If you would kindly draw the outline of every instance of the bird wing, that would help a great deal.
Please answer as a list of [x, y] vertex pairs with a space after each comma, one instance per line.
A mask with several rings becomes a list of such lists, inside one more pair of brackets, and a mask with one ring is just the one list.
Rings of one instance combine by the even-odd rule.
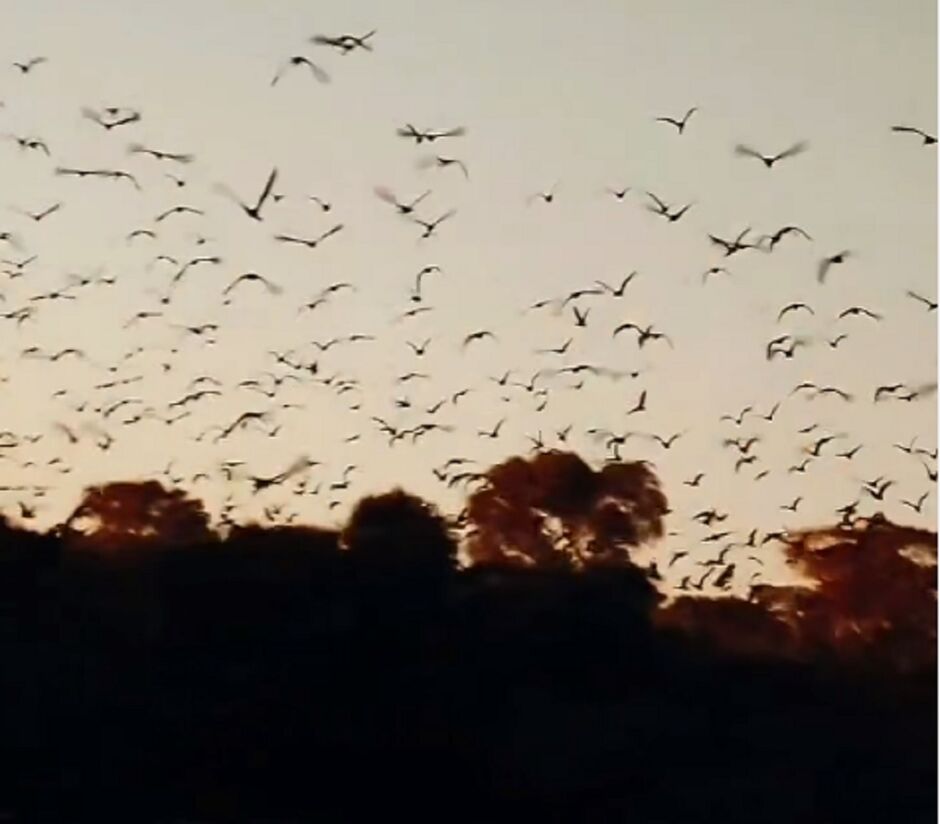
[[265, 201], [269, 196], [272, 190], [277, 177], [278, 171], [276, 167], [274, 167], [269, 175], [268, 179], [256, 205], [255, 209], [259, 210]]
[[794, 156], [803, 152], [808, 148], [808, 143], [804, 141], [800, 141], [782, 152], [775, 156], [774, 160], [778, 160]]
[[739, 144], [735, 146], [735, 154], [741, 156], [748, 156], [757, 158], [762, 160], [766, 160], [764, 156], [755, 150], [743, 144]]

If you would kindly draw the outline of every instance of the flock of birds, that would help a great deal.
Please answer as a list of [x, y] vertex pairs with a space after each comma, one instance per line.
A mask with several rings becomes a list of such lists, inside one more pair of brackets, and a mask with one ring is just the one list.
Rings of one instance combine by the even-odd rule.
[[[630, 288], [642, 275], [634, 270], [615, 283], [598, 280], [520, 308], [524, 314], [541, 313], [561, 330], [559, 344], [534, 351], [540, 366], [524, 379], [525, 365], [505, 363], [484, 385], [451, 387], [428, 404], [415, 399], [410, 387], [444, 385], [446, 377], [425, 368], [428, 352], [445, 345], [442, 332], [407, 339], [409, 366], [392, 381], [399, 391], [392, 400], [377, 400], [354, 375], [329, 370], [332, 354], [357, 346], [385, 347], [382, 332], [345, 334], [266, 352], [267, 368], [249, 372], [232, 384], [199, 369], [199, 353], [216, 344], [226, 325], [225, 308], [249, 299], [265, 313], [282, 313], [283, 286], [271, 272], [243, 271], [209, 238], [196, 234], [186, 252], [161, 247], [164, 230], [177, 223], [200, 225], [210, 211], [233, 210], [241, 221], [266, 227], [277, 222], [277, 207], [285, 198], [276, 162], [263, 180], [246, 182], [240, 193], [223, 183], [195, 193], [187, 174], [198, 161], [191, 153], [144, 145], [135, 135], [146, 115], [133, 107], [77, 108], [77, 112], [116, 152], [123, 137], [123, 162], [108, 166], [65, 164], [42, 135], [7, 134], [20, 153], [49, 158], [48, 175], [75, 180], [76, 189], [62, 187], [62, 199], [16, 210], [22, 224], [0, 234], [3, 246], [1, 332], [22, 376], [0, 375], [9, 394], [17, 381], [46, 381], [43, 364], [83, 362], [97, 377], [80, 391], [72, 387], [49, 391], [50, 422], [31, 431], [0, 431], [0, 464], [48, 477], [68, 474], [94, 454], [75, 457], [80, 446], [103, 454], [121, 449], [130, 432], [150, 426], [174, 431], [175, 442], [211, 447], [218, 460], [194, 473], [179, 473], [176, 458], [161, 473], [169, 483], [198, 490], [203, 482], [229, 489], [218, 518], [233, 523], [239, 507], [237, 492], [264, 497], [264, 516], [270, 523], [290, 523], [302, 514], [296, 503], [315, 496], [332, 512], [356, 499], [357, 463], [328, 466], [304, 453], [274, 474], [238, 457], [237, 443], [249, 435], [266, 439], [291, 438], [284, 428], [291, 411], [309, 410], [316, 392], [330, 394], [357, 425], [342, 447], [349, 451], [371, 431], [397, 450], [432, 438], [458, 441], [457, 453], [427, 470], [441, 487], [465, 493], [484, 480], [486, 464], [469, 450], [473, 442], [506, 442], [507, 411], [469, 430], [452, 425], [448, 416], [470, 394], [495, 393], [486, 409], [512, 404], [514, 419], [536, 431], [526, 436], [532, 451], [565, 448], [580, 437], [579, 453], [597, 447], [599, 461], [629, 459], [628, 444], [645, 443], [665, 452], [681, 451], [687, 432], [661, 434], [634, 430], [631, 424], [647, 415], [648, 388], [625, 396], [622, 429], [588, 425], [582, 418], [544, 433], [539, 416], [559, 393], [579, 393], [589, 381], [639, 380], [643, 372], [570, 357], [580, 329], [597, 327], [598, 305], [629, 308]], [[33, 231], [94, 200], [97, 179], [127, 186], [154, 200], [153, 222], [129, 231], [123, 242], [141, 250], [150, 281], [163, 280], [109, 338], [113, 361], [78, 347], [48, 349], [29, 340], [51, 305], [100, 301], [119, 280], [100, 271], [39, 288], [44, 253], [33, 241]], [[759, 454], [782, 406], [796, 396], [838, 398], [842, 403], [901, 404], [934, 397], [936, 383], [879, 385], [864, 396], [850, 388], [804, 381], [766, 409], [752, 404], [720, 416], [720, 442], [735, 476], [748, 474], [756, 484], [772, 474], [803, 477], [816, 462], [853, 463], [869, 446], [811, 421], [784, 436], [797, 442], [798, 459], [786, 466], [768, 466]], [[723, 527], [730, 514], [714, 504], [689, 512], [683, 527], [696, 523], [704, 532], [689, 536], [689, 547], [660, 556], [652, 569], [682, 590], [727, 590], [743, 575], [749, 583], [760, 578], [765, 564], [760, 547], [786, 540], [787, 528], [765, 533]], [[889, 495], [914, 513], [922, 514], [937, 478], [937, 452], [913, 440], [894, 447], [922, 469], [925, 488], [903, 490], [888, 476], [865, 478], [856, 496], [833, 513], [848, 525], [867, 508], [877, 514]], [[777, 254], [789, 244], [816, 242], [804, 227], [787, 224], [767, 233], [743, 227], [734, 237], [706, 236], [720, 257], [713, 265], [703, 265], [702, 285], [731, 274], [725, 265], [736, 256]], [[405, 123], [390, 137], [433, 149], [417, 163], [471, 185], [471, 170], [455, 148], [469, 132], [464, 127], [426, 128]], [[293, 54], [276, 67], [269, 85], [276, 88], [297, 72], [317, 83], [333, 82], [316, 49], [367, 56], [375, 50], [375, 30], [362, 35], [314, 36], [311, 54]], [[377, 184], [373, 193], [424, 245], [457, 221], [457, 209], [427, 210], [430, 188], [403, 195]], [[635, 350], [682, 358], [682, 347], [667, 326], [632, 317], [598, 333]], [[218, 288], [219, 313], [201, 322], [188, 324], [173, 318], [184, 286], [206, 270], [225, 271], [231, 276]], [[304, 203], [329, 222], [323, 230], [307, 234], [271, 227], [270, 240], [303, 253], [339, 242], [346, 224], [332, 218], [337, 206], [321, 194], [304, 195]], [[427, 285], [447, 282], [443, 267], [430, 263], [416, 272], [393, 324], [421, 324], [415, 319], [433, 312]], [[630, 199], [668, 224], [680, 224], [696, 204], [670, 202], [655, 192], [614, 185], [604, 192], [615, 204]], [[358, 283], [338, 279], [282, 315], [284, 324], [319, 313], [361, 291]], [[767, 362], [794, 359], [819, 342], [811, 336], [778, 328], [769, 329], [763, 347]], [[848, 323], [881, 324], [881, 312], [847, 301], [823, 347], [834, 350], [852, 338]], [[55, 482], [3, 484], [21, 518], [30, 520]], [[157, 324], [178, 341], [147, 369], [147, 346], [121, 348], [137, 331]], [[810, 150], [806, 141], [770, 154], [739, 144], [733, 151], [743, 162], [756, 161], [771, 171]], [[487, 346], [498, 359], [502, 332], [472, 325], [458, 334], [454, 354]], [[824, 287], [856, 254], [851, 249], [831, 249], [820, 257], [815, 279]], [[154, 375], [184, 376], [178, 395], [156, 404], [142, 391]], [[681, 115], [654, 118], [684, 141], [696, 130], [697, 107]], [[810, 298], [779, 307], [777, 325], [817, 315]], [[36, 57], [11, 65], [24, 84], [36, 73], [56, 71], [55, 61]], [[936, 299], [909, 288], [910, 311], [937, 312]], [[558, 184], [527, 199], [533, 208], [551, 208], [558, 198]], [[892, 131], [935, 145], [937, 138], [913, 126], [897, 125]], [[684, 489], [706, 491], [711, 470], [681, 479]], [[800, 512], [803, 495], [778, 503], [783, 518]], [[55, 444], [56, 455], [43, 463], [33, 458], [38, 442]], [[676, 529], [679, 513], [669, 513], [670, 536], [687, 535]], [[465, 511], [453, 520], [457, 527], [467, 527]], [[521, 451], [507, 444], [505, 455]], [[262, 461], [264, 447], [252, 451]]]

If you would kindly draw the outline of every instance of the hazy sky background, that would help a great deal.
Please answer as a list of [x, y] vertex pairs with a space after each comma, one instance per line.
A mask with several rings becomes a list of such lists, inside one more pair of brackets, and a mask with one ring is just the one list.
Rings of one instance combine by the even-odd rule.
[[[904, 295], [908, 288], [936, 298], [936, 148], [889, 130], [896, 123], [936, 130], [936, 7], [926, 1], [677, 2], [521, 0], [514, 2], [241, 2], [164, 0], [161, 4], [37, 0], [7, 9], [0, 46], [8, 61], [47, 56], [30, 74], [0, 69], [0, 131], [43, 137], [53, 158], [1, 143], [2, 206], [34, 210], [62, 200], [62, 211], [37, 224], [8, 209], [0, 222], [23, 246], [0, 249], [6, 259], [39, 254], [24, 277], [0, 285], [5, 312], [66, 283], [68, 273], [113, 275], [118, 285], [77, 290], [77, 301], [42, 304], [34, 322], [2, 322], [3, 429], [45, 435], [37, 446], [5, 451], [3, 483], [52, 483], [39, 514], [46, 523], [69, 512], [85, 483], [157, 475], [173, 457], [172, 474], [190, 475], [236, 457], [258, 474], [273, 474], [302, 453], [322, 461], [310, 481], [335, 482], [348, 462], [360, 466], [350, 490], [287, 502], [285, 511], [332, 523], [347, 511], [326, 506], [400, 483], [453, 509], [461, 497], [435, 481], [430, 468], [463, 453], [486, 465], [530, 448], [525, 436], [573, 425], [571, 448], [599, 462], [606, 449], [583, 433], [589, 427], [684, 435], [669, 452], [641, 437], [628, 441], [623, 456], [654, 460], [674, 510], [671, 545], [702, 533], [682, 515], [712, 505], [731, 511], [731, 529], [832, 523], [832, 509], [857, 498], [862, 478], [895, 477], [883, 509], [899, 521], [930, 525], [935, 517], [933, 493], [920, 517], [899, 503], [932, 488], [920, 463], [891, 447], [897, 441], [936, 445], [934, 401], [871, 403], [878, 383], [922, 384], [936, 378], [935, 316]], [[280, 438], [249, 430], [215, 446], [192, 441], [201, 430], [272, 402], [234, 384], [275, 366], [267, 351], [297, 349], [300, 360], [317, 355], [309, 343], [354, 331], [379, 338], [319, 354], [320, 377], [338, 374], [361, 381], [361, 391], [340, 397], [321, 384], [285, 385], [278, 399], [306, 405], [277, 414]], [[550, 403], [541, 413], [532, 394], [488, 382], [508, 368], [523, 382], [538, 369], [583, 361], [643, 374], [617, 381], [588, 376], [581, 392], [568, 389], [569, 377], [545, 378]], [[435, 417], [457, 430], [389, 448], [369, 416], [413, 426], [428, 416], [394, 409], [393, 397], [409, 397], [419, 410], [465, 386], [475, 391]], [[726, 262], [733, 276], [700, 283], [703, 270], [724, 261], [706, 234], [766, 233], [793, 222], [807, 229], [814, 242], [786, 237], [772, 255], [745, 251]], [[191, 378], [207, 372], [227, 382], [225, 397], [197, 403], [192, 416], [170, 428], [154, 420], [121, 427], [122, 416], [181, 397]], [[70, 448], [51, 422], [78, 426], [98, 416], [69, 409], [85, 398], [95, 405], [127, 396], [145, 401], [107, 421], [117, 443], [104, 455], [88, 441]], [[603, 280], [614, 284], [633, 269], [639, 273], [622, 300], [588, 296], [589, 328], [575, 328], [570, 311], [522, 313], [531, 303]], [[224, 265], [194, 269], [177, 289], [164, 319], [121, 328], [136, 311], [156, 308], [174, 270], [151, 260], [157, 255], [220, 254]], [[17, 353], [33, 344], [49, 351], [74, 344], [105, 368], [139, 345], [148, 351], [122, 364], [117, 376], [146, 378], [119, 391], [93, 391], [110, 374], [91, 363], [22, 360]], [[426, 219], [457, 209], [429, 240], [372, 192], [387, 185], [404, 199], [433, 189], [418, 211]], [[282, 200], [257, 225], [212, 187], [223, 182], [252, 202], [274, 164]], [[80, 115], [82, 106], [139, 108], [142, 122], [107, 132]], [[140, 177], [142, 193], [122, 181], [57, 178], [54, 166], [126, 168]], [[375, 28], [374, 52], [337, 53], [308, 41], [313, 34], [360, 34]], [[429, 128], [467, 127], [467, 136], [434, 144], [430, 151], [394, 134], [406, 122]], [[759, 463], [736, 473], [722, 437], [760, 433]], [[424, 281], [427, 315], [399, 323], [416, 271], [431, 263], [445, 271]], [[276, 298], [249, 284], [225, 307], [220, 292], [238, 273], [259, 271], [285, 288]], [[803, 139], [810, 150], [770, 169], [732, 152], [739, 141], [772, 155]], [[785, 331], [815, 339], [791, 360], [765, 361], [764, 344]], [[332, 74], [331, 84], [319, 84], [300, 66], [271, 89], [273, 73], [292, 54], [306, 54]], [[801, 475], [786, 473], [804, 446], [825, 432], [846, 433]], [[178, 202], [204, 209], [207, 216], [173, 216], [158, 226], [158, 241], [124, 237]], [[632, 335], [610, 336], [626, 320], [657, 326], [676, 343], [638, 348]], [[276, 244], [275, 232], [313, 236], [337, 222], [346, 228], [315, 250]], [[126, 153], [130, 142], [197, 156], [188, 168]], [[672, 204], [696, 204], [673, 225], [645, 210], [647, 188]], [[802, 379], [840, 386], [856, 401], [787, 395]], [[718, 418], [752, 404], [764, 413], [783, 400], [773, 424], [752, 418], [739, 430]], [[208, 347], [166, 323], [221, 323], [217, 345]], [[358, 285], [311, 314], [297, 307], [337, 280]], [[416, 168], [429, 152], [459, 157], [471, 172]], [[283, 489], [253, 502], [242, 484], [232, 487], [248, 515], [287, 497]], [[817, 261], [846, 248], [856, 254], [818, 285]], [[855, 303], [885, 315], [883, 323], [835, 317]], [[683, 136], [654, 117], [681, 113], [698, 106]], [[215, 507], [227, 490], [214, 480], [192, 488]], [[463, 335], [485, 327], [499, 337], [460, 351]], [[804, 299], [816, 310], [775, 321], [780, 307]], [[404, 341], [434, 338], [425, 358], [415, 358]], [[60, 453], [74, 469], [64, 476], [41, 465]], [[564, 359], [533, 352], [575, 338]], [[475, 435], [505, 416], [508, 422], [495, 442]], [[394, 377], [415, 370], [433, 379], [396, 387]], [[526, 202], [558, 181], [555, 203]], [[859, 443], [865, 446], [852, 464], [832, 456]], [[604, 193], [606, 187], [633, 186], [623, 203]], [[644, 388], [648, 412], [625, 418]], [[700, 470], [707, 474], [699, 490], [680, 484]], [[805, 498], [795, 516], [779, 509], [799, 494]], [[335, 205], [327, 215], [305, 196], [318, 195]], [[824, 342], [844, 330], [850, 337], [835, 351]], [[795, 430], [814, 422], [825, 431], [802, 437]], [[163, 172], [187, 178], [179, 190]]]

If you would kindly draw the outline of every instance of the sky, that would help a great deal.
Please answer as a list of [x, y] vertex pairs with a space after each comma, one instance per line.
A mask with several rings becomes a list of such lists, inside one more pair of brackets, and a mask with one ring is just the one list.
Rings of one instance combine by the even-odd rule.
[[[0, 276], [1, 310], [9, 312], [79, 276], [112, 277], [117, 283], [75, 288], [75, 300], [41, 302], [32, 321], [1, 321], [4, 430], [44, 436], [36, 444], [1, 450], [0, 483], [49, 485], [37, 521], [50, 524], [69, 513], [85, 485], [118, 479], [212, 475], [186, 486], [215, 509], [231, 493], [246, 518], [277, 502], [306, 521], [339, 522], [359, 496], [400, 484], [455, 513], [464, 493], [446, 489], [430, 471], [452, 456], [468, 456], [484, 467], [530, 449], [529, 435], [557, 447], [556, 431], [572, 423], [568, 446], [599, 465], [608, 451], [587, 429], [682, 435], [668, 451], [642, 436], [628, 438], [622, 456], [653, 461], [674, 512], [669, 548], [704, 534], [686, 515], [711, 506], [730, 512], [729, 529], [797, 527], [833, 522], [835, 508], [858, 498], [862, 481], [883, 475], [896, 481], [878, 508], [902, 523], [933, 525], [936, 499], [920, 457], [903, 454], [894, 443], [936, 448], [936, 398], [871, 403], [879, 384], [919, 386], [936, 380], [936, 315], [906, 295], [907, 289], [936, 300], [936, 149], [891, 125], [936, 129], [936, 6], [928, 1], [610, 2], [344, 2], [168, 0], [159, 4], [36, 1], [7, 10], [0, 47], [8, 62], [48, 57], [28, 73], [0, 68], [0, 132], [44, 139], [52, 156], [0, 141], [0, 228], [13, 236], [1, 251], [7, 260], [38, 256], [21, 277]], [[293, 499], [281, 488], [253, 497], [244, 483], [223, 484], [218, 462], [241, 459], [252, 474], [273, 475], [303, 454], [322, 463], [308, 474], [321, 493]], [[313, 380], [282, 384], [275, 402], [237, 384], [267, 370], [282, 375], [271, 350], [319, 362], [318, 378], [354, 379], [358, 388], [344, 394]], [[541, 412], [535, 393], [489, 381], [509, 370], [525, 383], [537, 370], [581, 363], [600, 364], [624, 377], [587, 376], [580, 391], [566, 375], [542, 376], [549, 402]], [[183, 421], [121, 423], [149, 406], [162, 414], [199, 374], [222, 380], [224, 394], [194, 403]], [[465, 387], [473, 391], [432, 418], [454, 429], [389, 446], [372, 417], [405, 427], [431, 419], [421, 410]], [[622, 299], [590, 294], [573, 302], [590, 313], [585, 328], [576, 327], [571, 309], [526, 311], [532, 304], [604, 281], [613, 284], [637, 271]], [[278, 436], [250, 428], [216, 444], [200, 432], [276, 402], [299, 404], [270, 417]], [[708, 236], [757, 238], [793, 223], [813, 238], [785, 237], [772, 254], [750, 249], [726, 259]], [[378, 185], [406, 200], [431, 190], [416, 211], [426, 221], [455, 210], [430, 238], [374, 193]], [[276, 165], [278, 203], [267, 202], [261, 223], [247, 218], [219, 184], [252, 201]], [[223, 263], [192, 268], [162, 306], [174, 269], [159, 256], [219, 255]], [[107, 105], [138, 110], [141, 121], [106, 131], [80, 113]], [[126, 181], [57, 176], [55, 166], [122, 169], [138, 176], [140, 192]], [[372, 50], [342, 54], [309, 38], [372, 31]], [[465, 135], [419, 146], [395, 133], [406, 123], [429, 129], [466, 128]], [[759, 461], [736, 472], [724, 438], [754, 434]], [[800, 141], [809, 149], [770, 168], [733, 150], [740, 142], [772, 155]], [[765, 357], [766, 342], [787, 332], [811, 340], [790, 359]], [[279, 296], [245, 283], [225, 306], [222, 292], [239, 274], [254, 271], [281, 286]], [[610, 334], [623, 322], [654, 326], [672, 339], [638, 348], [634, 334]], [[306, 55], [331, 75], [321, 84], [301, 65], [271, 86], [275, 73], [291, 55]], [[440, 265], [422, 284], [424, 315], [402, 320], [418, 270]], [[276, 242], [275, 233], [316, 236], [340, 222], [343, 229], [314, 249]], [[806, 379], [852, 393], [853, 401], [789, 393]], [[788, 472], [816, 437], [839, 435], [802, 474]], [[127, 152], [131, 143], [195, 156], [186, 166]], [[689, 212], [673, 224], [649, 211], [646, 190]], [[20, 355], [34, 345], [44, 352], [79, 346], [88, 358], [50, 361]], [[740, 428], [719, 419], [750, 405], [763, 414], [781, 402], [772, 424], [751, 415]], [[324, 288], [340, 281], [355, 284], [310, 313], [298, 310]], [[376, 338], [319, 352], [311, 342], [354, 333]], [[173, 325], [219, 323], [212, 346]], [[420, 167], [433, 154], [461, 159], [469, 171]], [[818, 261], [844, 250], [852, 254], [818, 284]], [[93, 410], [126, 397], [141, 399], [103, 420]], [[867, 307], [884, 319], [835, 318], [852, 305]], [[116, 438], [107, 453], [94, 447], [93, 423]], [[349, 463], [357, 466], [348, 490], [328, 491]], [[677, 117], [696, 106], [683, 134], [656, 117]], [[802, 300], [814, 309], [776, 320], [781, 307]], [[62, 208], [38, 223], [21, 215], [56, 203]], [[153, 219], [179, 203], [205, 212]], [[485, 328], [497, 336], [462, 347], [463, 336]], [[79, 445], [68, 444], [55, 422], [82, 431]], [[930, 492], [920, 515], [900, 503]], [[165, 314], [124, 328], [133, 314], [150, 310]], [[98, 382], [139, 378], [125, 387], [96, 391]], [[702, 284], [702, 272], [718, 264], [731, 271]], [[573, 338], [565, 356], [535, 354]], [[406, 343], [429, 339], [428, 354], [417, 358]], [[157, 239], [125, 237], [141, 227], [156, 230]], [[858, 444], [863, 447], [851, 462], [834, 455]], [[413, 371], [430, 376], [400, 385], [395, 378]], [[505, 417], [498, 439], [478, 436]], [[11, 509], [25, 494], [15, 490], [0, 498]], [[647, 410], [627, 416], [644, 389]], [[701, 470], [707, 476], [696, 489], [682, 484]], [[606, 188], [632, 188], [620, 202]], [[551, 204], [531, 197], [555, 188]], [[802, 496], [795, 514], [780, 508]]]

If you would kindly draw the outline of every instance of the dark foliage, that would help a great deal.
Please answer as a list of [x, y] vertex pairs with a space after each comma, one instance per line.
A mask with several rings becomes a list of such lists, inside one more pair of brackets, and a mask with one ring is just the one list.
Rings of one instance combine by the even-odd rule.
[[[69, 531], [41, 536], [0, 523], [0, 636], [4, 644], [0, 683], [0, 808], [25, 821], [376, 821], [378, 816], [438, 821], [530, 820], [672, 822], [920, 822], [935, 818], [936, 657], [925, 660], [914, 625], [902, 626], [903, 667], [890, 656], [827, 654], [823, 601], [803, 599], [811, 647], [777, 611], [789, 592], [763, 593], [751, 601], [682, 601], [668, 608], [643, 571], [631, 564], [521, 566], [499, 563], [458, 570], [448, 527], [428, 504], [398, 491], [362, 501], [342, 533], [305, 527], [236, 527], [223, 539], [196, 526], [193, 543], [128, 540], [126, 549], [74, 540]], [[863, 621], [862, 586], [848, 583], [845, 549], [834, 543], [826, 555], [811, 559], [835, 585], [824, 597]], [[909, 601], [915, 584], [935, 598], [933, 571], [911, 573], [884, 554], [871, 570], [905, 576], [903, 597]], [[886, 536], [869, 537], [869, 552], [883, 552]], [[925, 534], [904, 535], [903, 543], [925, 542]]]

